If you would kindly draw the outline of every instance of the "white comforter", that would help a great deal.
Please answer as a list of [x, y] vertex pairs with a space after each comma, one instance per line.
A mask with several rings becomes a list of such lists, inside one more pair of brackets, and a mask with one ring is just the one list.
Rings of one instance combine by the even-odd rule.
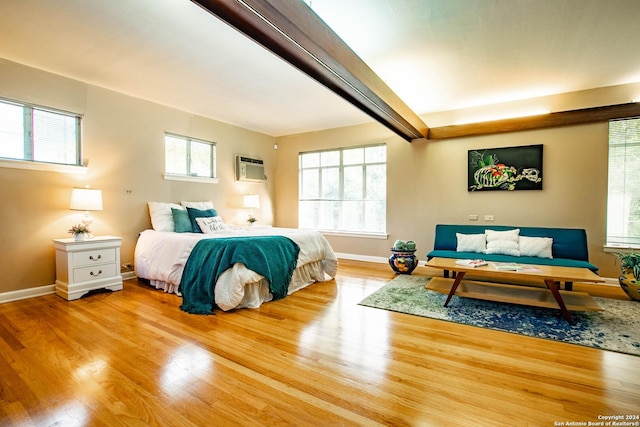
[[[279, 235], [288, 237], [300, 247], [297, 266], [289, 286], [289, 294], [314, 282], [328, 280], [336, 276], [338, 263], [336, 255], [324, 236], [316, 231], [282, 228], [258, 227], [253, 228], [243, 227], [229, 227], [224, 231], [213, 234], [163, 232], [146, 230], [140, 234], [135, 250], [135, 272], [138, 277], [150, 280], [151, 284], [168, 292], [178, 293], [178, 288], [186, 262], [193, 248], [200, 239], [210, 238], [268, 235]], [[236, 264], [220, 276], [215, 288], [215, 302], [222, 310], [229, 310], [233, 308], [250, 307], [254, 308], [271, 299], [267, 281], [260, 275], [240, 264]]]

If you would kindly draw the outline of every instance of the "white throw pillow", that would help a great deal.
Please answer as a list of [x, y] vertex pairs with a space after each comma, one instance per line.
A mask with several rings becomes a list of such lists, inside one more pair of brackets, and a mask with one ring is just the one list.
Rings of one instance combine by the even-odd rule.
[[174, 221], [171, 209], [174, 208], [184, 210], [185, 208], [175, 203], [157, 202], [148, 202], [148, 206], [153, 230], [159, 231], [174, 232], [175, 230]]
[[181, 201], [181, 205], [185, 208], [190, 207], [188, 208], [193, 208], [201, 210], [214, 209], [212, 201]]
[[487, 243], [486, 252], [488, 254], [499, 254], [515, 256], [520, 256], [518, 241], [506, 240], [495, 240]]
[[457, 243], [456, 252], [473, 252], [484, 253], [486, 246], [486, 238], [485, 234], [466, 234], [456, 233]]
[[529, 256], [545, 258], [552, 258], [552, 249], [553, 239], [546, 237], [535, 237], [519, 236], [519, 248], [521, 256]]
[[487, 236], [487, 242], [490, 242], [500, 240], [506, 240], [518, 242], [518, 240], [520, 229], [515, 229], [503, 231], [499, 231], [487, 229], [486, 228], [485, 233]]
[[520, 256], [519, 246], [518, 241], [520, 229], [516, 229], [504, 231], [488, 230], [485, 230], [487, 238], [487, 243], [486, 254], [501, 254], [513, 256]]
[[206, 234], [210, 234], [225, 230], [226, 226], [220, 216], [213, 217], [199, 217], [195, 218], [196, 221], [202, 232]]

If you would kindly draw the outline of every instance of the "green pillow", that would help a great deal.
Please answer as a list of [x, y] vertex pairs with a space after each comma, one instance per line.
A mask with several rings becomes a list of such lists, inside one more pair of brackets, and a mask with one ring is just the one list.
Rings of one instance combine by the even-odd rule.
[[217, 216], [217, 211], [214, 209], [210, 209], [202, 210], [194, 208], [186, 207], [191, 224], [191, 232], [198, 233], [202, 233], [201, 229], [197, 223], [196, 218], [213, 217]]
[[181, 233], [188, 232], [192, 232], [192, 227], [190, 218], [188, 213], [185, 209], [181, 209], [171, 208], [172, 215], [174, 223], [175, 232]]

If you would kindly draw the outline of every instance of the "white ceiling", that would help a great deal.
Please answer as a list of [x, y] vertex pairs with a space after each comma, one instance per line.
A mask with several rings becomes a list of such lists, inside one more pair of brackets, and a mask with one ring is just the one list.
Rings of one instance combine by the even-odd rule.
[[[0, 0], [0, 57], [78, 80], [274, 136], [332, 128], [373, 121], [369, 117], [188, 0]], [[416, 113], [420, 114], [640, 81], [640, 30], [640, 0], [311, 0], [312, 7]]]

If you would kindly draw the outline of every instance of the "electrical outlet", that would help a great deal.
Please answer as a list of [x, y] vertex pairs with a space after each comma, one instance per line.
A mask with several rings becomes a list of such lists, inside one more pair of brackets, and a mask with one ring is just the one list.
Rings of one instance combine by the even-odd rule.
[[478, 215], [476, 214], [470, 214], [468, 217], [469, 220], [472, 221], [477, 221], [478, 219]]
[[125, 189], [124, 192], [125, 195], [133, 195], [133, 189]]
[[122, 269], [126, 271], [127, 270], [131, 270], [133, 269], [133, 265], [130, 263], [123, 263], [122, 265]]
[[485, 221], [494, 221], [494, 215], [485, 215], [484, 218]]

